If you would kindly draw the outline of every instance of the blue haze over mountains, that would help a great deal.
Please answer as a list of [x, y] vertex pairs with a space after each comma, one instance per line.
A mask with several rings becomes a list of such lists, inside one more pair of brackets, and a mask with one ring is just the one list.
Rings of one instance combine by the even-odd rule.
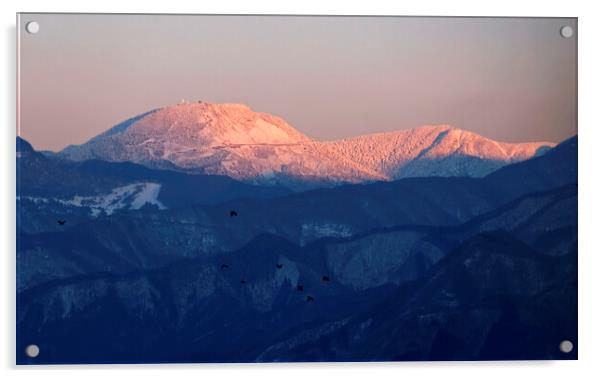
[[[484, 175], [447, 177], [433, 176], [294, 187], [277, 182], [261, 184], [219, 175], [194, 172], [184, 167], [84, 159], [39, 153], [26, 141], [17, 137], [17, 364], [61, 363], [367, 361], [521, 359], [576, 359], [577, 349], [563, 355], [557, 345], [566, 338], [577, 344], [577, 140], [576, 136], [529, 159], [507, 164]], [[42, 351], [36, 359], [27, 358], [21, 351], [34, 342]]]

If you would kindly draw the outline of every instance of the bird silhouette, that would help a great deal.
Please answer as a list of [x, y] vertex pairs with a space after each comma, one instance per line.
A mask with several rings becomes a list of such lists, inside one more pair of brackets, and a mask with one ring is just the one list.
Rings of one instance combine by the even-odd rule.
[[307, 297], [306, 295], [306, 301], [311, 302], [309, 301], [314, 301], [314, 297], [308, 295]]
[[245, 280], [240, 280], [241, 285], [242, 284], [246, 284], [248, 282]]
[[229, 265], [225, 264], [222, 264], [220, 268], [222, 269], [226, 269], [229, 268]]
[[67, 222], [64, 220], [58, 220], [57, 223], [62, 226], [63, 225]]
[[322, 279], [322, 281], [329, 282], [330, 280], [331, 279], [327, 276], [323, 276]]
[[238, 213], [236, 211], [232, 210], [230, 212], [230, 217], [234, 217], [238, 216]]
[[298, 291], [303, 291], [304, 289], [303, 285], [298, 285], [297, 288]]
[[282, 269], [283, 268], [283, 264], [276, 264], [276, 266], [278, 269]]

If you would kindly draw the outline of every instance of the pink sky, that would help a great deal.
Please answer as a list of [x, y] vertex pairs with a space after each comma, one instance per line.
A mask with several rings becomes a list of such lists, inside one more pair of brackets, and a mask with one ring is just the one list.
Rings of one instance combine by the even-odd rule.
[[[59, 150], [70, 144], [79, 144], [132, 116], [185, 99], [193, 101], [245, 103], [255, 110], [278, 115], [302, 132], [315, 139], [328, 140], [370, 133], [411, 128], [427, 124], [448, 124], [503, 141], [560, 141], [576, 133], [576, 37], [563, 39], [558, 32], [563, 25], [576, 26], [576, 19], [346, 17], [101, 15], [22, 14], [20, 25], [20, 134], [38, 149]], [[33, 35], [21, 31], [30, 19], [40, 23], [40, 32]]]

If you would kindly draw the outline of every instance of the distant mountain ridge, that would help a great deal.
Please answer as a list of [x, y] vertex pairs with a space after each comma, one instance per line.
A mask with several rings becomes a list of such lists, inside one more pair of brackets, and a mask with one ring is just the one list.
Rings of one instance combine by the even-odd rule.
[[[218, 255], [205, 254], [152, 266], [152, 260], [161, 256], [86, 253], [78, 248], [76, 264], [68, 264], [78, 243], [75, 233], [64, 235], [61, 249], [49, 246], [50, 233], [24, 238], [18, 261], [22, 264], [17, 319], [19, 326], [18, 345], [22, 350], [30, 338], [53, 341], [56, 353], [50, 357], [62, 362], [99, 362], [108, 355], [118, 361], [165, 359], [184, 361], [232, 361], [386, 360], [437, 359], [527, 358], [533, 352], [540, 358], [564, 358], [552, 342], [576, 335], [576, 248], [576, 213], [564, 201], [576, 202], [576, 187], [568, 186], [544, 193], [532, 194], [465, 224], [449, 227], [401, 227], [373, 231], [355, 237], [324, 239], [302, 248], [274, 235], [261, 234], [237, 250]], [[92, 321], [95, 343], [83, 354], [74, 353], [69, 346], [89, 340], [78, 332], [65, 332], [72, 327]], [[211, 348], [199, 349], [196, 355], [185, 354], [202, 338]], [[504, 340], [512, 340], [520, 336], [522, 342], [506, 352]], [[145, 354], [134, 354], [134, 344], [144, 339]], [[315, 305], [305, 303], [305, 292], [316, 297]], [[231, 344], [221, 342], [240, 335], [241, 343]], [[104, 346], [109, 343], [124, 347], [115, 352]], [[85, 247], [106, 252], [96, 242]], [[441, 341], [443, 331], [458, 335]], [[517, 311], [524, 316], [519, 319], [507, 318]], [[318, 278], [327, 273], [331, 281], [324, 283]], [[142, 265], [142, 269], [128, 270], [132, 263]], [[248, 281], [242, 289], [239, 280], [243, 275]], [[305, 291], [300, 294], [295, 287], [303, 283]], [[161, 341], [142, 338], [146, 333]], [[226, 271], [219, 267], [225, 262], [230, 266]], [[481, 343], [466, 342], [476, 337]], [[43, 276], [48, 270], [56, 277]]]
[[[38, 153], [25, 141], [17, 138], [16, 364], [59, 363], [228, 362], [577, 359], [578, 349], [563, 354], [558, 347], [559, 340], [577, 340], [577, 176], [578, 140], [576, 135], [540, 156], [521, 161], [520, 152], [496, 142], [480, 145], [479, 151], [517, 161], [482, 177], [418, 177], [292, 192], [277, 186], [261, 187], [222, 176], [180, 173], [175, 163], [165, 160], [150, 161], [168, 169], [155, 169], [130, 162], [115, 162], [96, 160], [72, 161]], [[393, 134], [368, 136], [383, 146], [387, 143], [398, 147], [362, 152], [371, 142], [326, 145], [314, 141], [264, 145], [270, 148], [316, 144], [323, 157], [344, 156], [346, 166], [371, 170], [392, 151], [391, 162], [400, 160], [403, 142], [417, 141], [418, 156], [404, 166], [434, 161], [433, 167], [476, 169], [493, 160], [457, 155], [439, 155], [439, 151], [467, 151], [477, 139], [462, 131], [432, 128], [394, 139]], [[103, 135], [119, 138], [147, 116], [127, 121]], [[22, 352], [34, 340], [43, 352], [34, 361]], [[212, 143], [227, 157], [237, 149], [222, 146], [223, 136], [216, 135]], [[278, 138], [298, 138], [284, 130]], [[256, 144], [236, 147], [252, 152]]]
[[523, 161], [547, 152], [554, 144], [546, 142], [526, 143], [505, 143], [492, 140], [471, 132], [446, 125], [426, 126], [414, 129], [366, 135], [334, 142], [325, 142], [326, 146], [347, 156], [358, 164], [383, 174], [392, 179], [407, 177], [440, 176], [459, 176], [482, 177], [507, 164]]
[[482, 177], [505, 165], [525, 160], [543, 154], [555, 144], [547, 142], [521, 143], [501, 143], [470, 132], [447, 126], [426, 126], [415, 129], [368, 135], [336, 141], [322, 142], [314, 140], [301, 133], [280, 118], [266, 113], [254, 112], [248, 106], [239, 104], [214, 104], [198, 102], [165, 107], [145, 113], [125, 121], [81, 145], [67, 147], [58, 155], [77, 161], [95, 159], [118, 162], [129, 161], [152, 167], [172, 169], [191, 169], [198, 172], [228, 176], [235, 179], [265, 184], [279, 183], [294, 187], [312, 187], [336, 184], [392, 180], [405, 177], [444, 176], [459, 176]]
[[[17, 137], [17, 201], [20, 210], [17, 215], [17, 224], [24, 232], [38, 232], [65, 228], [84, 220], [104, 214], [108, 215], [121, 210], [137, 210], [147, 205], [168, 208], [184, 207], [196, 204], [215, 204], [241, 198], [270, 198], [288, 194], [291, 191], [280, 186], [259, 186], [241, 182], [225, 176], [193, 174], [163, 169], [155, 169], [129, 162], [111, 162], [98, 160], [72, 161], [57, 158], [53, 155], [47, 156], [43, 153], [37, 151], [24, 139]], [[57, 224], [56, 219], [66, 219], [70, 219], [65, 227]]]
[[[563, 201], [566, 191], [575, 198], [577, 177], [577, 138], [573, 137], [543, 156], [507, 166], [484, 178], [412, 178], [362, 185], [346, 185], [328, 189], [320, 189], [262, 199], [241, 198], [212, 205], [184, 206], [167, 210], [152, 209], [113, 215], [76, 224], [72, 227], [22, 236], [19, 264], [30, 267], [33, 275], [28, 278], [23, 274], [20, 282], [24, 286], [31, 286], [30, 282], [72, 275], [73, 264], [66, 273], [59, 266], [76, 254], [78, 261], [93, 260], [83, 266], [98, 266], [98, 256], [114, 270], [120, 267], [154, 267], [177, 259], [219, 255], [239, 249], [261, 235], [274, 234], [303, 249], [322, 239], [345, 239], [405, 226], [432, 227], [433, 235], [442, 236], [442, 229], [466, 224], [466, 230], [459, 231], [450, 240], [465, 239], [466, 235], [502, 229], [514, 233], [535, 246], [540, 242], [523, 236], [527, 219], [538, 232], [549, 232], [549, 218], [561, 228], [576, 220], [576, 212], [569, 212], [573, 217], [555, 214], [546, 204], [558, 204], [560, 211], [573, 210], [575, 205]], [[374, 248], [374, 257], [386, 250], [397, 251], [399, 244], [385, 244]], [[541, 248], [551, 254], [563, 254], [546, 245]], [[417, 243], [417, 249], [427, 254], [430, 247]], [[171, 196], [157, 198], [169, 207]], [[40, 218], [40, 210], [30, 213], [29, 218]], [[233, 219], [227, 215], [235, 208], [239, 215]], [[40, 248], [53, 258], [42, 259]], [[560, 188], [558, 193], [541, 195]], [[95, 241], [82, 244], [81, 239]], [[533, 205], [540, 200], [543, 206]], [[21, 203], [22, 212], [28, 209]]]

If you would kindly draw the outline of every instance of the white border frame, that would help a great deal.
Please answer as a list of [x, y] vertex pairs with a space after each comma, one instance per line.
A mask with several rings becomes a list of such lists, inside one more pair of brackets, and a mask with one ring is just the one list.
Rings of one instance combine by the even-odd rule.
[[[545, 374], [546, 378], [601, 374], [599, 359], [602, 315], [599, 290], [601, 286], [602, 250], [598, 236], [601, 222], [596, 215], [602, 214], [601, 176], [599, 144], [602, 140], [600, 100], [602, 61], [602, 14], [594, 2], [561, 1], [529, 2], [522, 0], [488, 1], [464, 0], [447, 1], [421, 0], [402, 2], [389, 2], [378, 0], [363, 1], [305, 0], [294, 2], [271, 0], [223, 0], [210, 2], [169, 0], [126, 3], [122, 0], [104, 0], [100, 2], [85, 2], [74, 0], [25, 0], [19, 1], [5, 0], [0, 3], [3, 38], [3, 57], [1, 61], [4, 87], [0, 94], [0, 104], [4, 118], [1, 141], [3, 149], [1, 156], [4, 180], [0, 186], [1, 239], [4, 243], [1, 264], [2, 302], [0, 306], [0, 366], [5, 376], [42, 374], [46, 377], [85, 376], [93, 377], [111, 374], [117, 377], [141, 373], [149, 377], [161, 377], [172, 371], [185, 376], [214, 375], [255, 377], [324, 375], [343, 374], [347, 377], [362, 376], [369, 374], [397, 377], [408, 374], [443, 374], [447, 377], [504, 377], [531, 374]], [[259, 364], [131, 365], [15, 367], [15, 199], [16, 73], [16, 41], [15, 12], [64, 12], [151, 13], [276, 14], [366, 15], [480, 16], [578, 17], [579, 59], [579, 251], [579, 361], [487, 362], [323, 363], [301, 364]]]

